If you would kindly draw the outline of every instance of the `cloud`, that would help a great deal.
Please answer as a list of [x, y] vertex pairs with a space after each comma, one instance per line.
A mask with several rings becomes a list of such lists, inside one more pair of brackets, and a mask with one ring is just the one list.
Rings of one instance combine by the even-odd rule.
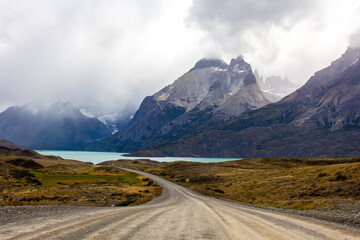
[[359, 0], [313, 0], [183, 0], [155, 0], [151, 1], [139, 0], [51, 0], [34, 0], [28, 1], [0, 0], [0, 111], [11, 105], [22, 105], [35, 99], [52, 100], [69, 100], [75, 104], [97, 106], [105, 111], [121, 111], [127, 108], [136, 108], [144, 97], [152, 94], [170, 83], [187, 71], [202, 57], [220, 57], [227, 61], [241, 53], [249, 63], [263, 75], [288, 75], [291, 81], [303, 83], [316, 71], [326, 66], [346, 49], [351, 38], [356, 39], [356, 34], [351, 37], [355, 30], [360, 28]]
[[262, 0], [255, 1], [245, 0], [195, 0], [190, 12], [193, 18], [201, 24], [205, 26], [210, 30], [216, 30], [218, 24], [230, 30], [229, 34], [234, 31], [241, 31], [253, 27], [257, 24], [285, 24], [293, 21], [305, 14], [308, 10], [312, 1], [306, 0], [278, 0], [274, 1]]
[[350, 47], [359, 48], [360, 48], [360, 29], [358, 30], [351, 35], [350, 40]]
[[360, 25], [359, 11], [360, 3], [354, 0], [337, 1], [333, 0], [324, 1], [320, 0], [261, 0], [257, 1], [243, 0], [195, 0], [190, 10], [188, 21], [190, 25], [198, 27], [207, 33], [207, 41], [213, 41], [214, 45], [221, 46], [219, 50], [222, 56], [229, 58], [235, 54], [240, 54], [264, 75], [288, 75], [293, 82], [304, 83], [313, 73], [328, 65], [345, 51], [349, 43], [350, 36]]
[[203, 54], [197, 48], [196, 32], [186, 29], [183, 21], [192, 0], [178, 1], [162, 1], [124, 0], [120, 1], [110, 0], [99, 1], [95, 0], [54, 0], [50, 1], [40, 0], [24, 1], [0, 0], [0, 79], [1, 83], [0, 94], [0, 111], [10, 104], [23, 104], [36, 98], [55, 100], [68, 100], [82, 104], [98, 104], [115, 111], [120, 111], [124, 108], [136, 108], [145, 96], [152, 94], [173, 81], [191, 66], [195, 60]]

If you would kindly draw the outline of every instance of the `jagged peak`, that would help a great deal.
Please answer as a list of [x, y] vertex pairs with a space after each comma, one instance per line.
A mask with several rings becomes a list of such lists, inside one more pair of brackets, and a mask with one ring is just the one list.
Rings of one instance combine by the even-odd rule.
[[227, 63], [220, 59], [215, 59], [203, 58], [202, 60], [201, 58], [189, 72], [194, 71], [192, 70], [207, 68], [214, 67], [222, 69], [226, 69], [229, 67]]
[[346, 51], [342, 55], [340, 58], [332, 63], [333, 64], [337, 62], [339, 61], [337, 60], [343, 59], [348, 60], [351, 64], [351, 62], [356, 61], [359, 59], [360, 55], [360, 48], [352, 47], [348, 47]]
[[251, 66], [250, 64], [245, 61], [242, 55], [240, 55], [236, 58], [233, 58], [230, 63], [229, 68], [230, 71], [235, 72], [252, 71]]
[[234, 62], [240, 62], [244, 61], [244, 57], [242, 55], [238, 55], [237, 57], [232, 59], [231, 61]]
[[[357, 62], [360, 56], [360, 48], [356, 48], [348, 47], [346, 51], [341, 55], [341, 57], [336, 60], [332, 62], [330, 66], [319, 71], [314, 74], [315, 77], [324, 76], [333, 76], [337, 75], [345, 70]], [[330, 80], [328, 79], [321, 79], [324, 80], [320, 82], [327, 82]], [[310, 79], [308, 82], [314, 83], [314, 79]]]

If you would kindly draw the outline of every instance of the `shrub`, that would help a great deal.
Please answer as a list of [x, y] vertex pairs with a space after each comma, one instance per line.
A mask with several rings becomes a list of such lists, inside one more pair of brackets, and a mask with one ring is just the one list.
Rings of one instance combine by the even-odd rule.
[[29, 176], [25, 177], [26, 182], [30, 184], [36, 184], [34, 185], [38, 186], [42, 184], [38, 179], [29, 177], [27, 177]]
[[343, 181], [347, 179], [347, 176], [343, 175], [342, 174], [341, 172], [337, 172], [335, 178], [336, 181]]
[[13, 169], [9, 171], [9, 174], [13, 177], [17, 179], [20, 179], [26, 177], [34, 177], [36, 176], [28, 171], [24, 170], [13, 170]]
[[212, 191], [223, 194], [225, 192], [223, 190], [219, 189], [215, 189]]
[[146, 185], [146, 186], [150, 186], [153, 185], [154, 181], [150, 180]]
[[117, 193], [112, 193], [111, 196], [113, 197], [118, 196], [122, 196], [124, 194], [119, 192]]
[[319, 172], [318, 177], [323, 177], [327, 176], [327, 173], [323, 172], [321, 173], [320, 174]]
[[137, 201], [133, 199], [128, 199], [124, 200], [114, 205], [117, 206], [127, 206]]

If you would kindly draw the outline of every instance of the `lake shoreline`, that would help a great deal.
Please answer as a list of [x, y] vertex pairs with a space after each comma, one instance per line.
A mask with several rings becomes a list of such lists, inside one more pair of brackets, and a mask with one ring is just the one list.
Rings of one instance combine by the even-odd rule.
[[90, 162], [96, 164], [106, 161], [117, 160], [139, 160], [148, 159], [153, 161], [164, 162], [186, 161], [191, 162], [201, 162], [205, 163], [230, 161], [243, 159], [241, 158], [209, 158], [187, 157], [138, 157], [124, 156], [128, 153], [106, 152], [84, 151], [53, 150], [34, 150], [43, 155], [48, 155], [59, 156], [66, 159], [78, 160], [84, 162]]

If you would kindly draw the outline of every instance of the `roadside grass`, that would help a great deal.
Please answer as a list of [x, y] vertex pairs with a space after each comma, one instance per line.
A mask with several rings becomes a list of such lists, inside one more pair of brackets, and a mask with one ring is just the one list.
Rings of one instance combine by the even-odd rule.
[[143, 182], [139, 176], [139, 175], [129, 173], [131, 174], [124, 173], [120, 175], [119, 173], [111, 175], [99, 174], [94, 175], [88, 174], [45, 174], [41, 172], [32, 172], [35, 176], [41, 183], [41, 186], [47, 187], [51, 187], [61, 185], [65, 185], [85, 183], [90, 184], [102, 184], [106, 182], [117, 184], [143, 185]]
[[[172, 162], [165, 165], [141, 167], [141, 169], [190, 188], [203, 194], [258, 205], [282, 208], [297, 209], [328, 209], [335, 208], [354, 203], [360, 199], [360, 159], [296, 159], [275, 158], [271, 159], [249, 159], [217, 163]], [[130, 168], [137, 168], [135, 164], [131, 165], [131, 161], [126, 161], [120, 160], [113, 163], [119, 166], [126, 165]], [[190, 182], [185, 182], [188, 177]]]
[[93, 206], [123, 206], [143, 204], [157, 196], [161, 195], [162, 190], [160, 186], [144, 176], [105, 166], [98, 167], [80, 162], [76, 161], [56, 159], [42, 159], [39, 161], [36, 159], [13, 157], [0, 157], [0, 205], [41, 205], [45, 204], [64, 205]]

